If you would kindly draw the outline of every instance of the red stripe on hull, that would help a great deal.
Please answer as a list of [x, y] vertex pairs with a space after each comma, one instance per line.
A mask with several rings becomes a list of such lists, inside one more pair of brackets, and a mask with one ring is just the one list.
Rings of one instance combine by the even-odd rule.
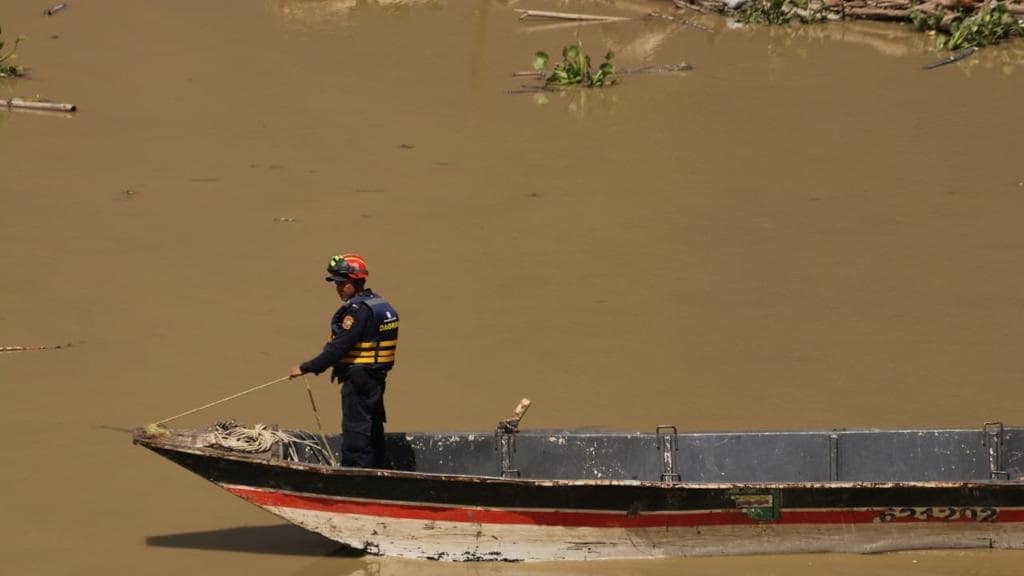
[[[223, 486], [226, 490], [256, 505], [317, 511], [324, 512], [429, 521], [441, 521], [492, 524], [612, 528], [683, 527], [770, 524], [809, 524], [832, 525], [881, 523], [880, 517], [889, 509], [783, 510], [778, 519], [767, 522], [756, 522], [741, 510], [730, 510], [669, 513], [643, 513], [631, 516], [624, 513], [541, 510], [519, 510], [453, 507], [374, 502], [259, 490], [237, 486]], [[979, 523], [977, 519], [962, 517], [948, 520], [938, 517], [923, 518], [909, 517], [895, 517], [887, 523]], [[1019, 509], [1000, 510], [988, 523], [1014, 523], [1024, 521], [1024, 510]]]

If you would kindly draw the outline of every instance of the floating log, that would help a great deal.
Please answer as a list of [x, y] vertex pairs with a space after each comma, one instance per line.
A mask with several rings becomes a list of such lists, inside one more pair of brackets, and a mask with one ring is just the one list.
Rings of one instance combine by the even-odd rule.
[[514, 10], [520, 13], [520, 20], [531, 18], [540, 18], [570, 20], [581, 21], [602, 21], [606, 22], [631, 20], [627, 17], [597, 15], [557, 12], [518, 9]]
[[61, 112], [73, 112], [77, 110], [77, 106], [73, 104], [44, 101], [34, 101], [24, 100], [20, 98], [14, 98], [7, 100], [0, 100], [0, 107], [15, 108], [46, 111]]
[[44, 13], [48, 16], [52, 16], [62, 11], [67, 7], [67, 3], [59, 3], [47, 9]]

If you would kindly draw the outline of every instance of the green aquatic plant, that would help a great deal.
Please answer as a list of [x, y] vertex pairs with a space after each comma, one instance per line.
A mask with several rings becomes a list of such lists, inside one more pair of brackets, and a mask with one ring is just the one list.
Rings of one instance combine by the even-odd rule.
[[[577, 40], [576, 44], [571, 44], [564, 47], [562, 53], [563, 60], [555, 65], [550, 73], [545, 73], [545, 85], [581, 85], [587, 87], [598, 87], [610, 85], [615, 83], [615, 68], [613, 62], [614, 54], [610, 49], [606, 54], [603, 62], [598, 68], [596, 72], [592, 71], [590, 56], [584, 53], [581, 40]], [[534, 69], [543, 73], [546, 69], [550, 59], [546, 52], [539, 51], [534, 54], [533, 64]]]
[[947, 12], [943, 10], [928, 12], [916, 9], [911, 12], [911, 19], [917, 30], [938, 33], [937, 48], [941, 50], [959, 50], [979, 47], [998, 43], [1006, 39], [1017, 36], [1024, 36], [1024, 25], [1006, 6], [1002, 0], [987, 5], [971, 16]]
[[[4, 42], [0, 38], [0, 78], [19, 76], [25, 75], [25, 69], [18, 65], [8, 62], [16, 56], [17, 47], [24, 38], [18, 37], [14, 40], [14, 44], [10, 51], [6, 53], [3, 52]], [[2, 35], [2, 28], [0, 28], [0, 35]]]
[[938, 45], [939, 49], [955, 50], [994, 44], [1011, 37], [1024, 35], [1024, 27], [1014, 14], [1008, 10], [1004, 2], [1000, 1], [981, 10], [974, 15], [953, 23], [948, 36], [938, 38]]

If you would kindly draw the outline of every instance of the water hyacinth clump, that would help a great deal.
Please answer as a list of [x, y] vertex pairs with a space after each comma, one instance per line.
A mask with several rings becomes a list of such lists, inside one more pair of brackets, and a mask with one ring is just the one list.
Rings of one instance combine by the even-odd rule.
[[911, 13], [911, 20], [918, 30], [938, 34], [937, 46], [938, 50], [959, 50], [980, 47], [995, 44], [1010, 38], [1024, 36], [1024, 25], [1007, 7], [1004, 2], [998, 1], [987, 5], [974, 14], [969, 16], [962, 14], [952, 14], [945, 10], [933, 11], [914, 9]]
[[[616, 81], [614, 77], [615, 69], [613, 62], [614, 54], [610, 49], [606, 54], [603, 62], [598, 68], [596, 72], [592, 71], [590, 55], [584, 54], [581, 41], [577, 40], [576, 44], [571, 44], [564, 47], [562, 53], [563, 59], [553, 67], [552, 71], [545, 76], [545, 85], [580, 85], [588, 87], [598, 87], [612, 85]], [[533, 65], [535, 70], [542, 72], [546, 69], [550, 58], [546, 52], [539, 51], [534, 54]]]
[[939, 49], [955, 50], [994, 44], [1011, 37], [1024, 35], [1024, 27], [1014, 14], [1009, 11], [1003, 2], [996, 2], [995, 4], [983, 9], [975, 15], [953, 23], [948, 36], [939, 38], [938, 45]]

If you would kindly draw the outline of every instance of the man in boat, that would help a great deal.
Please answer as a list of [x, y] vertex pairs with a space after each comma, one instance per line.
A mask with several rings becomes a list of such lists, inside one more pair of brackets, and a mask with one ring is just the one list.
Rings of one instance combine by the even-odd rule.
[[319, 355], [293, 368], [289, 374], [293, 378], [309, 373], [319, 374], [332, 367], [332, 381], [341, 383], [342, 411], [342, 466], [368, 468], [384, 466], [384, 424], [386, 417], [383, 399], [388, 373], [394, 364], [398, 337], [399, 319], [397, 311], [380, 295], [365, 287], [368, 270], [365, 260], [358, 255], [349, 253], [333, 256], [328, 263], [326, 281], [333, 282], [342, 304], [330, 321], [331, 337]]

